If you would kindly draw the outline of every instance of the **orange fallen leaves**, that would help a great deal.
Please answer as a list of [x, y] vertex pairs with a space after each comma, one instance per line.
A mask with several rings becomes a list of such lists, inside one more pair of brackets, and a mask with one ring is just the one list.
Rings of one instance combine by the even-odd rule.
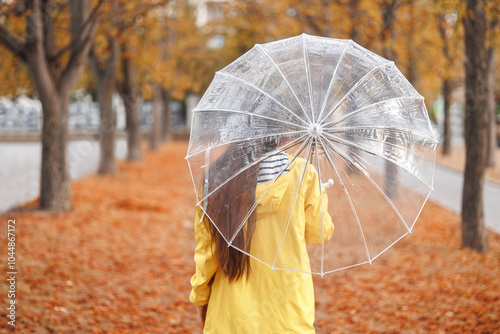
[[[158, 152], [149, 152], [142, 163], [119, 162], [119, 175], [115, 177], [92, 176], [72, 182], [73, 207], [71, 212], [54, 215], [28, 209], [36, 207], [36, 201], [25, 206], [23, 211], [1, 215], [0, 240], [5, 240], [7, 218], [15, 218], [18, 225], [17, 251], [18, 271], [18, 296], [17, 331], [29, 333], [201, 333], [195, 307], [188, 300], [190, 288], [189, 280], [194, 270], [193, 253], [194, 248], [193, 227], [195, 197], [187, 165], [183, 159], [188, 144], [180, 142], [166, 145]], [[411, 235], [403, 239], [372, 264], [342, 271], [323, 277], [315, 277], [316, 309], [316, 327], [318, 333], [457, 333], [472, 332], [491, 333], [500, 332], [500, 235], [489, 234], [491, 253], [483, 254], [460, 248], [460, 217], [428, 202]], [[2, 305], [0, 331], [9, 328]], [[7, 301], [6, 285], [2, 285], [0, 298], [3, 306]], [[6, 274], [6, 263], [1, 263], [0, 268]]]

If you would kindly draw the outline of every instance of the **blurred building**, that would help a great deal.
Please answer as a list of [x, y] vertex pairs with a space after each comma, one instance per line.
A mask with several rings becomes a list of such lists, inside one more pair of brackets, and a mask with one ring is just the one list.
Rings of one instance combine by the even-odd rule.
[[211, 23], [220, 22], [223, 18], [224, 4], [228, 2], [227, 0], [191, 0], [191, 3], [196, 6], [196, 18], [197, 16], [196, 24], [199, 28], [207, 25]]
[[225, 28], [220, 24], [224, 17], [224, 5], [228, 3], [228, 0], [190, 0], [196, 7], [195, 14], [196, 12], [196, 25], [201, 29], [205, 29], [209, 33], [213, 34], [213, 36], [207, 43], [207, 47], [215, 49], [221, 49], [224, 45], [224, 36], [220, 30]]

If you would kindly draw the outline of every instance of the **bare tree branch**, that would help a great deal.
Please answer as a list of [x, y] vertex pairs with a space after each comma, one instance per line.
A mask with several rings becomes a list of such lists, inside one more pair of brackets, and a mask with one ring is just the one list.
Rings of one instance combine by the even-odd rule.
[[22, 61], [27, 62], [26, 53], [26, 46], [24, 41], [18, 36], [13, 33], [7, 28], [2, 24], [0, 24], [0, 43], [10, 50], [14, 55], [22, 60]]
[[493, 12], [492, 17], [494, 18], [490, 21], [489, 28], [491, 30], [493, 30], [498, 25], [500, 20], [499, 21], [499, 16], [500, 10], [497, 8], [496, 8], [492, 10]]
[[42, 44], [44, 39], [43, 32], [43, 22], [40, 4], [40, 0], [25, 0], [25, 5], [27, 10], [31, 10], [26, 18], [26, 42], [27, 48], [34, 48], [36, 43], [41, 42]]
[[104, 66], [101, 66], [96, 54], [95, 55], [95, 50], [93, 46], [89, 52], [89, 63], [91, 68], [94, 72], [98, 78], [102, 76], [104, 72], [103, 68], [102, 67]]
[[53, 2], [50, 0], [42, 0], [41, 4], [42, 6], [41, 10], [42, 14], [43, 25], [44, 31], [44, 43], [45, 53], [49, 59], [56, 53], [55, 35], [54, 26], [54, 13]]
[[75, 69], [79, 68], [80, 64], [85, 61], [83, 56], [88, 53], [89, 49], [91, 46], [98, 25], [99, 19], [95, 19], [89, 27], [89, 32], [85, 35], [85, 39], [78, 44], [74, 46], [71, 50], [70, 58], [67, 65], [62, 74], [59, 86], [62, 87], [68, 84], [72, 81], [77, 79]]
[[[157, 3], [159, 4], [151, 5], [144, 5], [144, 4], [135, 8], [134, 9], [134, 13], [129, 21], [130, 22], [121, 22], [120, 27], [120, 32], [123, 33], [127, 30], [134, 27], [136, 25], [137, 21], [138, 18], [147, 15], [149, 11], [154, 8], [163, 6], [167, 4], [169, 0], [164, 0], [164, 1]], [[118, 15], [124, 15], [123, 12]]]

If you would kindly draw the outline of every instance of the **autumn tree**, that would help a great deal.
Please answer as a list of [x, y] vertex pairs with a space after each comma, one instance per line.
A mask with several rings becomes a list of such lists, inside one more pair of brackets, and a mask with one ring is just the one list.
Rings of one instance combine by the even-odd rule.
[[465, 123], [466, 164], [465, 169], [462, 202], [462, 245], [482, 252], [488, 251], [488, 244], [484, 218], [483, 199], [484, 174], [486, 165], [489, 122], [487, 84], [487, 74], [486, 23], [485, 0], [467, 0], [466, 14], [464, 18], [465, 34], [466, 60], [465, 65], [466, 75], [465, 79], [466, 91]]
[[[382, 48], [382, 56], [387, 59], [395, 62], [397, 58], [395, 38], [395, 33], [396, 11], [400, 4], [400, 0], [382, 0], [380, 5], [382, 20], [381, 38]], [[397, 184], [398, 172], [397, 167], [391, 161], [386, 161], [385, 166], [385, 192], [390, 197], [397, 197]], [[389, 137], [386, 144], [388, 150], [391, 150], [393, 145], [395, 144], [395, 138]]]
[[[49, 0], [25, 0], [6, 5], [1, 9], [0, 34], [0, 43], [27, 66], [32, 81], [43, 107], [42, 152], [40, 197], [40, 208], [61, 211], [70, 210], [70, 183], [65, 154], [67, 139], [68, 105], [79, 76], [85, 64], [100, 16], [99, 8], [101, 0], [91, 9], [89, 0], [74, 0], [67, 2], [60, 2]], [[12, 14], [25, 16], [25, 30], [22, 36], [9, 29]]]
[[[137, 82], [137, 67], [135, 63], [136, 59], [135, 55], [138, 51], [138, 39], [141, 37], [139, 32], [143, 32], [144, 28], [140, 26], [143, 18], [142, 14], [136, 12], [122, 18], [119, 27], [119, 34], [124, 37], [120, 41], [120, 50], [121, 54], [120, 69], [120, 76], [116, 83], [117, 89], [124, 103], [126, 116], [127, 144], [128, 151], [127, 156], [128, 161], [142, 161], [142, 150], [141, 146], [142, 140], [142, 136], [140, 127], [139, 108], [139, 103], [140, 91]], [[133, 6], [132, 2], [129, 6]]]
[[139, 102], [140, 92], [137, 83], [136, 74], [137, 70], [134, 64], [134, 59], [132, 55], [136, 50], [130, 44], [128, 41], [123, 41], [120, 46], [122, 55], [120, 70], [121, 70], [121, 80], [117, 80], [117, 89], [124, 103], [126, 116], [127, 144], [128, 151], [127, 156], [128, 161], [142, 161], [142, 150], [141, 146], [142, 140], [142, 135], [140, 129], [139, 106]]
[[[219, 24], [223, 27], [219, 33], [224, 36], [224, 45], [221, 51], [221, 59], [223, 64], [228, 64], [249, 50], [256, 44], [269, 42], [280, 39], [297, 35], [307, 30], [309, 33], [318, 34], [317, 30], [323, 28], [323, 25], [317, 26], [312, 26], [306, 25], [306, 14], [312, 16], [314, 12], [318, 7], [314, 5], [312, 0], [306, 2], [298, 1], [279, 0], [263, 3], [252, 1], [237, 0], [225, 3], [224, 10], [223, 19]], [[306, 3], [310, 5], [308, 12], [303, 14], [303, 10], [306, 6]]]
[[[129, 72], [124, 72], [124, 66], [128, 66], [129, 60], [122, 59], [122, 49], [127, 40], [133, 43], [137, 42], [141, 44], [137, 49], [137, 55], [129, 54], [124, 56], [129, 57], [149, 58], [150, 50], [145, 44], [144, 40], [148, 40], [151, 33], [143, 34], [140, 39], [136, 38], [136, 33], [152, 26], [145, 17], [156, 8], [164, 6], [166, 1], [132, 3], [121, 0], [112, 0], [107, 7], [109, 19], [102, 23], [99, 29], [90, 54], [90, 63], [97, 82], [97, 93], [101, 118], [100, 131], [100, 139], [101, 153], [98, 174], [116, 174], [115, 143], [115, 116], [112, 106], [112, 97], [117, 85], [117, 74], [122, 64], [122, 78], [131, 79], [130, 71], [135, 69], [125, 69]], [[129, 150], [129, 160], [140, 160], [140, 132], [139, 123], [138, 102], [133, 100], [132, 95], [126, 95], [124, 100], [126, 109]], [[123, 94], [123, 88], [127, 88], [122, 79], [120, 87]]]
[[[162, 60], [155, 69], [156, 80], [164, 92], [164, 97], [182, 100], [190, 93], [201, 95], [212, 81], [215, 71], [227, 65], [219, 47], [216, 42], [226, 28], [221, 25], [221, 21], [208, 21], [203, 24], [197, 24], [196, 19], [195, 8], [186, 1], [172, 1], [169, 10], [166, 32], [167, 39], [165, 47], [166, 51], [163, 55]], [[224, 39], [223, 44], [228, 43], [228, 39]]]
[[29, 94], [33, 92], [33, 86], [25, 63], [22, 62], [6, 48], [0, 44], [0, 70], [2, 78], [0, 85], [0, 96], [15, 96], [22, 93]]

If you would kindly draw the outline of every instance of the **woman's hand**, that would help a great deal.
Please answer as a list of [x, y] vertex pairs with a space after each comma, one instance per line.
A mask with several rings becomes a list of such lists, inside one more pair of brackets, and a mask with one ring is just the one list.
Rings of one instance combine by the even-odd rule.
[[203, 328], [205, 325], [206, 316], [208, 305], [208, 304], [205, 305], [196, 307], [202, 323]]

